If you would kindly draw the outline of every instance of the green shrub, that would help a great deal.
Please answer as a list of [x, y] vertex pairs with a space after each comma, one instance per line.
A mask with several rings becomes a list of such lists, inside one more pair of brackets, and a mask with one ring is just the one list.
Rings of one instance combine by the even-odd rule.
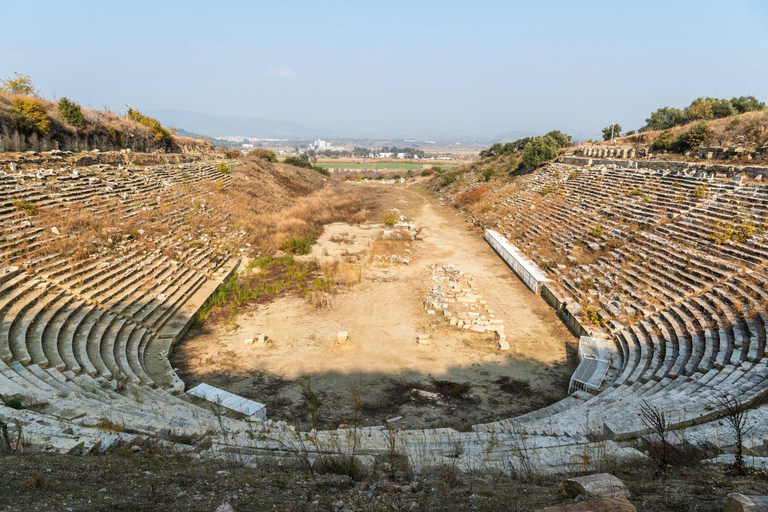
[[299, 157], [290, 156], [285, 159], [283, 163], [294, 166], [299, 167], [312, 169], [313, 167], [311, 163], [307, 160], [305, 160]]
[[458, 174], [459, 173], [454, 172], [452, 173], [446, 174], [443, 178], [443, 180], [441, 186], [444, 187], [448, 186], [452, 184], [457, 180]]
[[38, 211], [37, 205], [34, 203], [27, 200], [21, 199], [16, 199], [12, 201], [12, 205], [19, 210], [24, 211], [27, 215], [32, 216], [36, 215]]
[[676, 139], [671, 131], [666, 131], [661, 133], [657, 139], [651, 144], [651, 149], [655, 151], [671, 151], [675, 148], [676, 144]]
[[690, 149], [697, 148], [706, 141], [711, 134], [712, 130], [704, 121], [701, 121], [692, 127], [686, 132], [682, 134], [679, 141], [681, 149]]
[[312, 247], [316, 240], [315, 235], [310, 234], [299, 236], [290, 236], [283, 241], [280, 248], [284, 251], [291, 254], [297, 254], [301, 255], [310, 254]]
[[436, 173], [431, 169], [423, 169], [420, 175], [423, 177], [427, 177], [432, 175]]
[[134, 121], [148, 127], [153, 132], [156, 142], [166, 144], [171, 144], [172, 138], [170, 131], [163, 127], [160, 122], [155, 119], [145, 115], [134, 109], [129, 108], [128, 113], [128, 117]]
[[485, 181], [489, 181], [495, 176], [496, 172], [496, 171], [493, 167], [489, 167], [484, 171], [483, 176], [483, 180]]
[[693, 194], [696, 199], [702, 199], [706, 197], [707, 196], [708, 186], [706, 185], [699, 185], [694, 188], [694, 190]]
[[277, 162], [277, 157], [274, 151], [263, 148], [257, 148], [247, 153], [247, 156], [258, 158], [264, 160], [268, 162]]
[[394, 213], [389, 213], [385, 215], [383, 219], [383, 223], [385, 226], [392, 227], [396, 224], [398, 219]]
[[16, 119], [18, 125], [19, 131], [26, 134], [37, 133], [43, 135], [48, 134], [51, 130], [51, 123], [47, 113], [45, 104], [37, 98], [25, 96], [18, 96], [13, 98], [11, 103], [12, 107], [12, 111]]
[[23, 404], [20, 399], [13, 397], [8, 398], [4, 398], [0, 397], [0, 401], [2, 401], [6, 407], [13, 409], [20, 410], [24, 408]]
[[230, 172], [230, 166], [223, 162], [220, 162], [217, 166], [217, 170], [220, 172], [227, 174]]
[[82, 112], [81, 106], [77, 103], [63, 96], [58, 103], [58, 111], [62, 118], [69, 124], [75, 127], [80, 127], [84, 125], [85, 121]]
[[242, 153], [240, 150], [236, 149], [226, 149], [224, 152], [224, 157], [228, 159], [234, 159], [242, 157]]

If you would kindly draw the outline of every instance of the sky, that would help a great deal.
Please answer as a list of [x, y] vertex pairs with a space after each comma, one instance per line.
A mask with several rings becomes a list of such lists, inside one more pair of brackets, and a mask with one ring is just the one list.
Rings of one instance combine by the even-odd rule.
[[17, 71], [30, 75], [44, 97], [67, 96], [91, 107], [121, 110], [127, 102], [140, 110], [182, 110], [218, 115], [286, 120], [351, 136], [444, 138], [455, 137], [497, 138], [559, 129], [583, 137], [599, 134], [601, 128], [615, 122], [626, 129], [639, 128], [649, 113], [660, 106], [684, 106], [697, 97], [754, 95], [768, 101], [768, 1], [523, 1], [234, 1], [77, 1], [0, 0], [0, 78]]

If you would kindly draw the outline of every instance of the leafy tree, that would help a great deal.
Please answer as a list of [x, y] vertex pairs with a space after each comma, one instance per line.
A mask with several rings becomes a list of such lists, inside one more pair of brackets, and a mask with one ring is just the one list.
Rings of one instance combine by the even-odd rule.
[[77, 127], [84, 125], [85, 121], [82, 112], [81, 106], [75, 102], [63, 96], [58, 103], [58, 109], [59, 113], [64, 120], [71, 125]]
[[714, 118], [722, 118], [737, 114], [736, 110], [729, 100], [724, 99], [707, 97], [706, 101], [710, 103], [712, 109], [712, 113]]
[[630, 130], [625, 133], [625, 136], [629, 136], [637, 134], [635, 130]]
[[524, 168], [535, 168], [548, 161], [552, 160], [557, 157], [557, 142], [550, 137], [544, 136], [535, 138], [525, 146], [522, 153], [520, 165]]
[[558, 130], [553, 130], [544, 135], [551, 138], [556, 142], [558, 148], [568, 147], [572, 145], [572, 137]]
[[500, 143], [494, 143], [491, 147], [487, 149], [480, 152], [480, 158], [490, 158], [499, 156], [504, 153], [504, 146]]
[[16, 119], [18, 126], [20, 132], [27, 134], [35, 132], [42, 135], [48, 134], [51, 129], [51, 124], [45, 104], [40, 100], [36, 98], [25, 96], [18, 96], [12, 99], [12, 112]]
[[738, 113], [742, 113], [754, 111], [765, 110], [766, 108], [766, 104], [758, 100], [753, 96], [743, 96], [739, 97], [735, 97], [730, 100], [730, 102]]
[[642, 131], [653, 130], [666, 130], [678, 125], [685, 123], [686, 118], [684, 112], [680, 109], [672, 107], [662, 107], [653, 112], [646, 120], [646, 124]]
[[6, 78], [2, 83], [2, 90], [10, 92], [14, 94], [30, 95], [31, 96], [36, 95], [35, 89], [30, 77], [27, 75], [22, 75], [18, 72], [14, 72], [14, 76]]
[[713, 119], [713, 112], [712, 105], [706, 98], [698, 98], [692, 102], [689, 106], [685, 108], [684, 113], [687, 121], [704, 120]]
[[613, 139], [611, 138], [615, 136], [619, 136], [622, 129], [621, 125], [615, 123], [606, 127], [602, 131], [603, 136], [603, 140], [607, 141]]

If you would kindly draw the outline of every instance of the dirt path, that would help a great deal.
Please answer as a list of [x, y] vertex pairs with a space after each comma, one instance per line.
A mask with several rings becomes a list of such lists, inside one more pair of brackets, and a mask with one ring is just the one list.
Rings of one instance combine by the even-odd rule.
[[[377, 424], [402, 415], [395, 425], [402, 428], [448, 426], [467, 429], [471, 424], [516, 415], [564, 397], [572, 366], [568, 364], [568, 344], [576, 341], [542, 300], [530, 293], [462, 215], [415, 188], [391, 187], [384, 193], [382, 213], [394, 207], [423, 229], [410, 264], [378, 268], [365, 263], [362, 282], [333, 296], [331, 309], [315, 310], [304, 297], [282, 297], [238, 316], [234, 333], [225, 326], [216, 327], [208, 334], [194, 335], [176, 350], [173, 363], [182, 369], [181, 377], [190, 385], [203, 381], [266, 403], [270, 417], [307, 422], [307, 399], [319, 398], [318, 418], [324, 428], [350, 422], [354, 414], [352, 390], [359, 389], [362, 424]], [[441, 315], [427, 315], [422, 305], [426, 290], [432, 285], [429, 264], [454, 264], [473, 279], [496, 317], [504, 320], [510, 351], [500, 351], [493, 336], [457, 330]], [[374, 224], [359, 226], [337, 224], [328, 226], [309, 257], [317, 259], [338, 256], [367, 263], [367, 248], [383, 226]], [[471, 385], [466, 396], [431, 401], [411, 398], [411, 388], [436, 391], [433, 379]], [[258, 348], [242, 343], [262, 331], [271, 339], [266, 347]], [[428, 332], [433, 340], [429, 346], [416, 344], [416, 335]], [[503, 386], [502, 378], [530, 383], [514, 389]], [[350, 341], [340, 346], [336, 341], [338, 331], [349, 331]]]

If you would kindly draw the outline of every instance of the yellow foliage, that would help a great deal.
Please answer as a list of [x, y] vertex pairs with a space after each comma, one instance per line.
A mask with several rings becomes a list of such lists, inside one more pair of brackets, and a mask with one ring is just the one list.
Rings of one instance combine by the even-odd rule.
[[51, 130], [51, 123], [47, 113], [45, 104], [37, 98], [25, 96], [15, 96], [12, 101], [12, 106], [15, 112], [20, 131], [28, 133], [35, 132], [43, 135], [48, 134]]

